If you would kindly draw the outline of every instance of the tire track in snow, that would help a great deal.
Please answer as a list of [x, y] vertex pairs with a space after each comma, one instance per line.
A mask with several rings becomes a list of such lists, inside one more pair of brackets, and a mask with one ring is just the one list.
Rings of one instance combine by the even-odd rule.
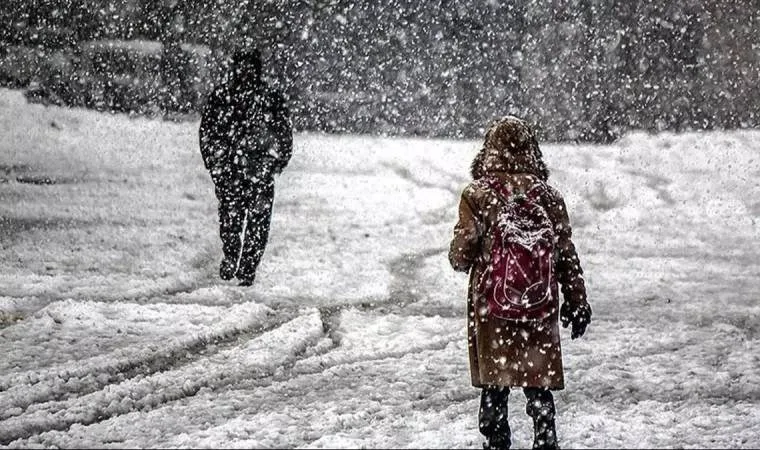
[[[148, 357], [138, 357], [105, 361], [101, 364], [71, 367], [38, 376], [29, 373], [13, 374], [10, 378], [0, 380], [0, 407], [1, 428], [10, 427], [10, 432], [0, 432], [0, 444], [7, 444], [12, 440], [25, 438], [51, 430], [65, 430], [74, 424], [88, 424], [98, 422], [132, 410], [120, 408], [105, 413], [101, 402], [90, 405], [91, 399], [107, 397], [112, 398], [110, 404], [117, 400], [107, 393], [136, 383], [143, 388], [140, 395], [151, 398], [161, 395], [158, 388], [145, 388], [145, 381], [173, 371], [183, 371], [185, 366], [193, 367], [220, 354], [226, 354], [247, 346], [251, 341], [269, 333], [275, 332], [287, 322], [299, 319], [298, 306], [282, 306], [273, 310], [269, 309], [269, 316], [265, 321], [256, 323], [249, 327], [226, 330], [216, 335], [197, 336], [164, 348]], [[327, 336], [332, 343], [327, 348], [314, 346], [316, 354], [330, 350], [340, 344], [333, 331], [339, 326], [339, 318], [334, 316], [335, 312], [355, 304], [347, 303], [340, 305], [333, 305], [317, 310], [322, 337]], [[145, 403], [135, 399], [132, 392], [121, 390], [121, 403], [140, 404], [140, 409], [149, 409], [193, 394], [203, 387], [216, 388], [226, 385], [210, 383], [188, 388], [185, 382], [183, 396], [173, 392], [163, 396], [163, 400]], [[264, 372], [253, 378], [268, 378], [276, 370], [291, 367], [305, 355], [305, 351], [293, 352], [293, 363], [280, 366], [273, 366], [271, 372]], [[48, 417], [69, 417], [66, 412], [73, 409], [80, 411], [70, 420], [63, 419], [59, 425]], [[362, 303], [361, 309], [372, 309], [371, 303]]]
[[672, 180], [655, 174], [643, 172], [643, 171], [632, 169], [627, 169], [623, 171], [636, 177], [640, 177], [645, 180], [644, 184], [657, 193], [658, 198], [664, 201], [668, 207], [672, 207], [676, 202], [668, 189], [668, 187], [672, 184]]
[[[400, 177], [416, 185], [421, 188], [436, 189], [440, 189], [449, 192], [456, 197], [458, 197], [460, 193], [455, 187], [447, 184], [430, 182], [415, 176], [409, 168], [400, 164], [389, 162], [382, 162], [380, 165], [390, 170]], [[436, 172], [444, 177], [448, 178], [454, 182], [458, 183], [461, 181], [449, 173], [432, 165], [428, 165], [426, 168]]]
[[339, 366], [373, 362], [389, 359], [399, 359], [405, 356], [432, 351], [440, 351], [446, 348], [451, 342], [460, 338], [462, 334], [457, 332], [442, 336], [422, 344], [412, 344], [402, 350], [394, 350], [380, 351], [370, 355], [337, 355], [333, 353], [338, 347], [331, 347], [327, 352], [307, 357], [299, 357], [278, 368], [277, 373], [258, 377], [252, 377], [229, 386], [230, 389], [241, 389], [265, 387], [277, 382], [286, 382], [302, 376], [315, 375]]
[[[27, 413], [37, 414], [38, 409], [47, 409], [49, 415], [64, 415], [71, 406], [67, 403], [76, 400], [56, 401], [67, 395], [80, 394], [79, 401], [110, 391], [109, 387], [120, 386], [155, 376], [159, 372], [167, 373], [177, 366], [190, 366], [243, 346], [260, 335], [274, 331], [298, 314], [296, 307], [282, 307], [276, 309], [276, 315], [254, 330], [237, 330], [213, 340], [200, 339], [191, 345], [181, 346], [150, 358], [131, 362], [131, 367], [112, 366], [106, 370], [107, 378], [102, 377], [103, 371], [95, 375], [90, 368], [81, 376], [97, 379], [100, 374], [100, 382], [87, 392], [74, 390], [52, 393], [56, 387], [42, 385], [36, 396], [26, 398], [27, 405], [15, 415], [21, 423]], [[389, 263], [393, 280], [390, 295], [387, 302], [347, 303], [322, 307], [317, 310], [322, 337], [328, 337], [332, 344], [317, 351], [328, 352], [340, 346], [340, 340], [335, 331], [340, 325], [340, 311], [346, 308], [354, 308], [364, 311], [385, 314], [402, 312], [410, 305], [420, 300], [420, 296], [415, 287], [419, 283], [418, 276], [424, 260], [443, 252], [442, 248], [432, 248], [417, 252], [403, 254]], [[390, 358], [399, 358], [409, 353], [442, 348], [460, 336], [447, 336], [430, 344], [410, 347], [401, 352], [380, 353], [369, 358], [335, 359], [331, 362], [329, 356], [318, 365], [306, 370], [301, 353], [296, 353], [288, 364], [275, 368], [292, 377], [306, 373], [317, 373], [336, 365]], [[27, 432], [13, 435], [15, 439], [24, 438], [46, 431], [46, 426], [61, 430], [75, 423], [93, 423], [128, 411], [118, 409], [104, 415], [96, 402], [90, 413], [74, 421], [64, 420], [59, 426], [44, 420], [29, 428], [20, 428]], [[424, 316], [439, 315], [444, 312], [446, 316], [460, 315], [460, 312], [442, 308], [433, 314], [428, 311], [419, 311]], [[175, 393], [165, 396], [162, 401], [149, 403], [152, 407], [184, 397]], [[189, 396], [205, 385], [197, 388], [186, 388], [183, 392]], [[271, 377], [269, 373], [264, 373], [260, 378]], [[212, 354], [201, 352], [212, 348]], [[0, 442], [6, 440], [0, 433]], [[112, 385], [117, 380], [120, 384]]]
[[[31, 385], [15, 384], [19, 387], [8, 392], [11, 398], [23, 398], [21, 404], [6, 410], [9, 417], [1, 423], [6, 431], [0, 432], [0, 443], [4, 444], [52, 430], [66, 430], [73, 424], [87, 425], [138, 409], [143, 410], [151, 409], [194, 394], [203, 387], [215, 389], [225, 386], [225, 382], [203, 381], [199, 383], [183, 383], [182, 389], [167, 390], [167, 386], [175, 385], [177, 376], [167, 376], [178, 366], [191, 366], [242, 345], [246, 342], [276, 329], [297, 313], [294, 307], [276, 308], [276, 315], [265, 323], [253, 328], [232, 330], [212, 338], [198, 337], [195, 342], [186, 343], [155, 354], [148, 358], [120, 361], [94, 372], [91, 367], [83, 369], [81, 374], [67, 372], [52, 379], [35, 381], [33, 395], [15, 396], [18, 390], [28, 389]], [[422, 252], [402, 255], [391, 263], [397, 286], [388, 302], [349, 303], [324, 307], [318, 310], [321, 335], [330, 338], [331, 345], [316, 350], [325, 354], [341, 345], [335, 331], [340, 325], [339, 311], [348, 308], [385, 313], [398, 312], [420, 298], [406, 286], [414, 282], [416, 273], [425, 258], [439, 253], [441, 249], [430, 249]], [[264, 386], [274, 381], [274, 371], [281, 372], [286, 377], [294, 377], [310, 373], [318, 373], [337, 365], [391, 358], [400, 358], [406, 354], [444, 347], [455, 338], [447, 338], [431, 346], [413, 347], [401, 352], [392, 352], [351, 360], [333, 359], [333, 363], [323, 364], [306, 371], [301, 364], [305, 351], [294, 352], [290, 361], [254, 375], [250, 378], [263, 380], [257, 384]], [[148, 380], [159, 376], [164, 382], [156, 386]], [[85, 380], [91, 383], [82, 390]], [[78, 397], [59, 400], [74, 394]]]
[[[230, 387], [231, 392], [224, 394], [233, 397], [237, 391], [270, 390], [270, 394], [262, 393], [253, 396], [245, 402], [245, 410], [239, 412], [237, 420], [246, 421], [249, 413], [256, 417], [260, 413], [280, 411], [294, 406], [314, 390], [329, 391], [330, 380], [336, 377], [336, 373], [362, 373], [366, 370], [388, 383], [392, 384], [395, 376], [381, 375], [395, 365], [397, 360], [403, 365], [412, 361], [426, 360], [441, 351], [445, 351], [454, 341], [460, 341], [461, 331], [447, 332], [428, 340], [413, 342], [411, 346], [389, 350], [372, 351], [371, 354], [366, 354], [356, 347], [350, 352], [342, 354], [329, 353], [322, 356], [296, 362], [293, 367], [270, 378], [265, 379], [247, 380]], [[436, 389], [423, 395], [410, 397], [411, 402], [392, 406], [383, 406], [382, 417], [399, 417], [408, 415], [410, 411], [436, 411], [451, 407], [455, 404], [473, 401], [478, 394], [468, 386], [455, 382], [444, 389]], [[335, 428], [320, 428], [321, 432], [328, 434], [332, 432], [339, 433], [345, 429], [341, 426]], [[227, 422], [218, 420], [211, 423], [211, 429], [228, 427]], [[301, 447], [315, 441], [307, 439], [296, 444], [290, 441], [285, 445]], [[182, 446], [190, 444], [190, 440], [171, 441], [170, 446]], [[362, 416], [374, 422], [374, 414], [364, 411]], [[272, 395], [282, 398], [282, 403], [272, 401]], [[251, 445], [239, 434], [235, 437], [247, 443], [238, 445]], [[370, 368], [376, 366], [385, 368], [378, 373]], [[328, 402], [339, 401], [340, 395], [346, 394], [338, 394], [338, 398], [330, 398]], [[204, 436], [213, 435], [213, 431], [205, 431]], [[352, 413], [348, 413], [352, 420], [357, 418]], [[283, 398], [281, 392], [288, 392]], [[191, 434], [190, 439], [197, 439]]]
[[388, 312], [396, 312], [403, 309], [406, 314], [419, 315], [429, 317], [437, 316], [448, 317], [459, 317], [465, 314], [464, 309], [442, 305], [428, 306], [414, 306], [425, 298], [419, 287], [424, 285], [420, 276], [424, 265], [424, 261], [432, 257], [447, 253], [448, 249], [444, 248], [430, 248], [421, 251], [404, 254], [389, 263], [389, 269], [392, 279], [390, 289], [390, 298], [388, 303], [391, 307]]
[[[340, 341], [335, 332], [340, 325], [339, 312], [345, 308], [356, 308], [360, 310], [387, 313], [391, 309], [399, 313], [406, 306], [403, 301], [388, 305], [383, 303], [334, 305], [318, 309], [309, 314], [299, 316], [295, 308], [283, 308], [278, 310], [277, 318], [262, 330], [237, 333], [218, 345], [212, 354], [199, 354], [204, 344], [178, 351], [197, 352], [177, 359], [166, 358], [167, 365], [156, 364], [153, 371], [143, 371], [147, 366], [136, 367], [134, 373], [126, 374], [129, 378], [116, 384], [104, 383], [100, 390], [86, 393], [76, 392], [83, 395], [65, 400], [50, 400], [40, 396], [41, 403], [30, 404], [24, 411], [3, 421], [0, 434], [0, 444], [7, 445], [15, 440], [24, 439], [49, 431], [64, 431], [75, 424], [88, 425], [137, 410], [146, 411], [195, 394], [202, 388], [217, 389], [242, 385], [267, 386], [272, 383], [310, 374], [316, 374], [340, 365], [374, 361], [392, 358], [397, 359], [409, 354], [442, 349], [461, 336], [457, 333], [441, 336], [430, 342], [410, 346], [400, 351], [383, 351], [370, 356], [360, 355], [349, 357], [340, 355], [330, 356], [330, 352], [340, 347]], [[250, 370], [243, 356], [251, 344], [272, 334], [297, 335], [303, 326], [286, 326], [310, 318], [313, 326], [306, 342], [295, 346], [284, 346], [278, 351], [287, 357], [267, 365], [260, 365]], [[257, 349], [251, 352], [250, 357], [259, 358], [263, 352], [270, 355], [274, 352], [266, 345], [253, 345]], [[216, 361], [217, 371], [203, 368], [209, 361]], [[204, 375], [193, 381], [186, 375], [202, 373]], [[326, 337], [332, 343], [320, 346], [320, 340]], [[408, 262], [410, 257], [399, 258]], [[417, 261], [425, 256], [419, 255]]]
[[0, 429], [0, 444], [4, 445], [50, 430], [66, 430], [74, 424], [87, 425], [137, 410], [145, 411], [170, 402], [193, 395], [203, 388], [215, 389], [235, 383], [243, 379], [268, 377], [288, 362], [295, 360], [324, 336], [323, 323], [318, 311], [312, 310], [248, 341], [244, 345], [221, 351], [212, 357], [196, 361], [180, 368], [133, 378], [98, 391], [73, 399], [32, 405], [21, 415], [4, 420]]
[[29, 370], [0, 377], [0, 420], [23, 414], [31, 405], [58, 400], [68, 397], [84, 395], [100, 390], [109, 385], [140, 376], [146, 376], [178, 366], [188, 364], [200, 358], [209, 356], [207, 350], [211, 349], [211, 354], [221, 351], [228, 345], [233, 345], [243, 337], [249, 338], [270, 331], [287, 321], [289, 317], [275, 316], [269, 308], [259, 307], [253, 313], [253, 317], [241, 320], [235, 316], [246, 313], [244, 307], [239, 307], [237, 312], [231, 311], [231, 321], [214, 330], [184, 339], [173, 339], [149, 353], [119, 355], [107, 354], [86, 360], [84, 365], [82, 361], [66, 364], [45, 372]]
[[[442, 335], [434, 342], [427, 341], [412, 348], [394, 351], [376, 353], [371, 356], [363, 355], [355, 355], [349, 358], [336, 358], [323, 364], [317, 364], [318, 358], [306, 358], [312, 360], [308, 365], [301, 365], [302, 358], [297, 356], [268, 372], [258, 373], [232, 384], [218, 387], [215, 392], [199, 392], [201, 408], [208, 401], [216, 402], [217, 395], [222, 396], [219, 402], [223, 404], [236, 395], [236, 391], [266, 389], [280, 390], [283, 384], [287, 384], [289, 394], [282, 400], [286, 402], [300, 398], [298, 393], [303, 389], [310, 390], [315, 389], [314, 384], [303, 380], [313, 377], [320, 380], [320, 374], [331, 370], [338, 366], [370, 364], [392, 358], [403, 358], [426, 352], [435, 352], [445, 349], [448, 345], [446, 337]], [[82, 436], [100, 432], [79, 427], [70, 434], [60, 430], [48, 430], [27, 438], [14, 441], [11, 446], [15, 448], [42, 447], [70, 447], [80, 441]], [[446, 401], [458, 403], [466, 401], [475, 394], [468, 393], [464, 386], [456, 386], [456, 392], [437, 392], [429, 396], [417, 398], [415, 410], [439, 409], [436, 405]], [[271, 394], [254, 395], [245, 401], [245, 410], [238, 411], [242, 420], [247, 411], [267, 411], [276, 410], [282, 405], [272, 401]], [[164, 412], [156, 411], [157, 417], [176, 414], [186, 407], [197, 411], [198, 406], [190, 398], [175, 407], [168, 402], [157, 405], [155, 409], [170, 408]], [[148, 425], [152, 422], [148, 416], [139, 418], [136, 423], [134, 418], [117, 419], [104, 426], [120, 428], [127, 422], [132, 426]], [[227, 426], [231, 418], [227, 416], [218, 417], [212, 410], [204, 426], [209, 429]], [[205, 445], [186, 441], [164, 441], [158, 446], [179, 447]], [[398, 406], [399, 412], [408, 412], [407, 408]], [[133, 435], [129, 442], [135, 442]], [[296, 381], [291, 386], [290, 381]], [[189, 439], [196, 439], [190, 435]]]
[[[374, 312], [386, 314], [401, 313], [429, 317], [439, 316], [444, 317], [459, 317], [464, 313], [464, 309], [444, 306], [427, 307], [416, 309], [413, 305], [423, 299], [418, 287], [420, 283], [420, 272], [426, 259], [446, 252], [446, 248], [430, 248], [420, 251], [405, 253], [389, 262], [388, 267], [391, 277], [390, 290], [388, 298], [380, 301], [367, 299], [366, 301], [338, 303], [319, 307], [319, 310], [325, 324], [325, 333], [331, 336], [332, 330], [340, 326], [339, 312], [347, 308], [353, 308], [365, 312]], [[276, 308], [280, 310], [285, 308]]]
[[443, 249], [434, 248], [416, 252], [403, 254], [390, 262], [388, 266], [391, 275], [390, 294], [389, 303], [399, 308], [418, 301], [421, 299], [418, 288], [419, 282], [419, 272], [425, 259], [434, 256], [443, 252]]
[[[294, 312], [288, 310], [279, 315], [264, 305], [257, 305], [263, 309], [269, 309], [267, 318], [241, 324], [239, 317], [242, 312], [230, 313], [231, 322], [209, 332], [184, 339], [172, 339], [154, 351], [137, 355], [111, 353], [87, 359], [85, 364], [81, 361], [55, 366], [49, 371], [26, 370], [0, 377], [0, 420], [22, 414], [30, 405], [88, 394], [99, 390], [111, 384], [119, 383], [131, 378], [147, 375], [190, 363], [274, 329], [293, 318]], [[197, 304], [202, 306], [239, 308], [239, 304], [247, 302], [243, 293], [225, 302], [211, 301], [205, 302], [190, 298], [182, 300], [183, 294], [192, 294], [215, 286], [212, 282], [213, 275], [202, 275], [191, 282], [177, 282], [160, 293], [155, 293], [155, 288], [150, 288], [144, 293], [138, 292], [115, 301], [143, 305], [161, 303]], [[18, 321], [60, 300], [48, 299], [38, 301], [33, 308], [27, 308]], [[225, 298], [236, 292], [222, 292]]]
[[[133, 378], [149, 375], [176, 367], [189, 364], [202, 358], [206, 359], [227, 348], [240, 345], [260, 334], [273, 330], [297, 314], [295, 307], [280, 306], [275, 309], [276, 315], [252, 327], [223, 330], [217, 335], [193, 337], [190, 341], [184, 341], [163, 348], [148, 357], [138, 357], [116, 360], [93, 366], [68, 368], [31, 379], [29, 374], [19, 374], [9, 379], [0, 379], [0, 388], [8, 391], [0, 393], [0, 419], [23, 414], [31, 405], [59, 400], [66, 397], [88, 395], [109, 385]], [[443, 252], [439, 247], [402, 255], [389, 263], [392, 279], [390, 296], [386, 302], [376, 302], [346, 303], [321, 307], [319, 311], [324, 333], [332, 340], [335, 346], [341, 345], [334, 331], [340, 324], [338, 312], [346, 308], [356, 308], [363, 311], [375, 311], [381, 313], [391, 313], [398, 312], [421, 299], [415, 286], [419, 283], [418, 274], [424, 260]], [[414, 315], [441, 315], [451, 317], [461, 313], [450, 308], [440, 307], [431, 314], [430, 307]], [[192, 291], [183, 289], [176, 294]]]

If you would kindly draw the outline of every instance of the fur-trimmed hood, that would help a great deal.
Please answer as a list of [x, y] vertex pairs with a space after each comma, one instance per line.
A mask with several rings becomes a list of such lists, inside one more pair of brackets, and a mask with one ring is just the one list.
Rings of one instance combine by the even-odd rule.
[[497, 120], [491, 125], [486, 133], [483, 145], [475, 157], [471, 165], [471, 174], [474, 179], [478, 179], [489, 173], [497, 172], [516, 173], [531, 173], [546, 181], [549, 174], [534, 134], [526, 122], [514, 116], [506, 116]]

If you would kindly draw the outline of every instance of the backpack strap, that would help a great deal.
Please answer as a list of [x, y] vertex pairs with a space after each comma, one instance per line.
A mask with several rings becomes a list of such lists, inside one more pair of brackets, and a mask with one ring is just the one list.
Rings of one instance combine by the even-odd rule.
[[[483, 179], [485, 186], [489, 187], [503, 203], [507, 203], [513, 195], [513, 191], [509, 189], [495, 177], [488, 177]], [[544, 188], [544, 183], [540, 181], [536, 181], [531, 187], [521, 194], [528, 198], [534, 200], [541, 197], [541, 193], [536, 191]]]
[[542, 194], [546, 187], [544, 182], [539, 180], [539, 181], [535, 182], [532, 187], [525, 192], [526, 196], [534, 200], [542, 198]]
[[495, 177], [489, 177], [484, 179], [483, 179], [485, 186], [489, 187], [495, 193], [499, 200], [506, 204], [511, 196], [511, 191], [507, 189], [508, 188]]

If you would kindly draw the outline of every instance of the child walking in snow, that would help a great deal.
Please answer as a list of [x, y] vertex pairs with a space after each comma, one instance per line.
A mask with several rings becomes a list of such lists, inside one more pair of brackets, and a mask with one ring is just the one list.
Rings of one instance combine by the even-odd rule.
[[[558, 449], [555, 427], [555, 407], [551, 391], [564, 389], [564, 379], [558, 318], [564, 327], [571, 325], [571, 339], [582, 336], [590, 322], [592, 312], [587, 300], [582, 268], [573, 243], [568, 215], [562, 195], [547, 183], [548, 172], [532, 130], [519, 118], [508, 116], [495, 122], [486, 133], [483, 146], [472, 163], [471, 172], [473, 179], [463, 191], [459, 207], [459, 215], [449, 253], [449, 260], [455, 270], [469, 273], [468, 306], [468, 336], [471, 379], [473, 386], [482, 389], [479, 416], [479, 430], [487, 438], [483, 448], [506, 449], [511, 446], [511, 433], [508, 421], [508, 395], [512, 387], [522, 388], [527, 400], [526, 412], [534, 422], [534, 449]], [[558, 283], [565, 300], [559, 308]]]

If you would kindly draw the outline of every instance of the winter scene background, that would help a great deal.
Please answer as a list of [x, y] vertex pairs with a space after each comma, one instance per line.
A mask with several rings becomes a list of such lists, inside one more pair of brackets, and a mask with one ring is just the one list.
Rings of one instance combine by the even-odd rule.
[[[558, 441], [562, 448], [760, 448], [760, 130], [760, 41], [758, 7], [751, 1], [680, 2], [664, 6], [646, 1], [388, 2], [362, 7], [347, 1], [220, 2], [113, 0], [5, 0], [0, 15], [0, 246], [0, 448], [482, 448], [477, 419], [480, 392], [469, 384], [466, 330], [466, 275], [453, 272], [447, 258], [459, 197], [488, 121], [502, 114], [521, 114], [537, 127], [553, 184], [565, 195], [594, 315], [586, 335], [575, 341], [562, 329], [567, 389], [556, 392]], [[265, 50], [268, 78], [288, 92], [296, 132], [293, 159], [277, 181], [270, 241], [252, 287], [219, 280], [220, 243], [213, 186], [198, 151], [198, 107], [224, 67], [224, 54], [236, 45], [255, 45]], [[509, 397], [514, 448], [530, 448], [533, 434], [522, 393]]]

